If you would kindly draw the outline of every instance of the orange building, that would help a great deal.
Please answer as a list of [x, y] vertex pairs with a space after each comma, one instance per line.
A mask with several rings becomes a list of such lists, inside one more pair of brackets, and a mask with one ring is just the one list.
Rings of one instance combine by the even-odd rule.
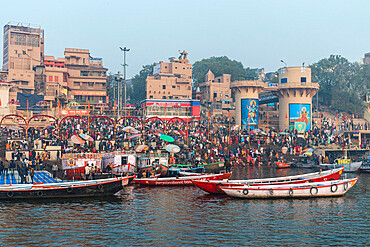
[[85, 106], [89, 102], [92, 104], [103, 103], [108, 102], [106, 91], [107, 81], [107, 69], [103, 67], [102, 58], [92, 58], [88, 49], [76, 49], [66, 48], [64, 53], [65, 57], [65, 64], [68, 71], [68, 77], [67, 81], [68, 89], [68, 99], [71, 101], [75, 101]]
[[187, 58], [187, 53], [183, 51], [178, 59], [170, 58], [170, 62], [159, 62], [153, 69], [153, 76], [148, 76], [146, 80], [146, 99], [179, 99], [188, 100], [192, 98], [192, 66]]

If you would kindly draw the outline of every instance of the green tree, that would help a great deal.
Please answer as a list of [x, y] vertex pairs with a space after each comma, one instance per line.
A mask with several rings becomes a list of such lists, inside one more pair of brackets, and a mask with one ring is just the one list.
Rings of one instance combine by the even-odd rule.
[[198, 87], [199, 83], [204, 82], [205, 75], [210, 69], [216, 77], [220, 76], [223, 74], [231, 74], [231, 81], [237, 80], [256, 79], [257, 77], [256, 73], [249, 68], [245, 68], [241, 62], [229, 59], [226, 55], [221, 57], [213, 57], [205, 59], [198, 61], [193, 64], [193, 81], [194, 87]]
[[345, 111], [351, 113], [358, 113], [363, 112], [365, 106], [362, 100], [363, 96], [369, 88], [366, 82], [369, 78], [366, 79], [366, 74], [363, 67], [356, 63], [351, 63], [345, 58], [339, 55], [332, 55], [328, 58], [323, 59], [311, 65], [312, 71], [312, 81], [320, 84], [320, 89], [318, 95], [320, 103], [330, 108], [334, 111]]
[[130, 92], [130, 96], [131, 102], [136, 104], [139, 103], [146, 98], [146, 80], [147, 76], [151, 76], [153, 73], [153, 68], [156, 64], [154, 63], [150, 65], [145, 65], [138, 74], [133, 77], [132, 82], [132, 89]]

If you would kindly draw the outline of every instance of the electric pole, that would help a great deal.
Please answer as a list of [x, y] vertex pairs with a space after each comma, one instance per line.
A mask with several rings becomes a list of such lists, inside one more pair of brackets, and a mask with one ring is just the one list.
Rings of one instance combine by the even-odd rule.
[[130, 51], [131, 50], [125, 47], [123, 48], [120, 47], [121, 51], [123, 51], [124, 57], [123, 65], [124, 69], [124, 90], [125, 88], [124, 95], [124, 105], [128, 104], [127, 103], [126, 100], [127, 102], [127, 91], [126, 74], [126, 65], [127, 67], [126, 60], [126, 52]]

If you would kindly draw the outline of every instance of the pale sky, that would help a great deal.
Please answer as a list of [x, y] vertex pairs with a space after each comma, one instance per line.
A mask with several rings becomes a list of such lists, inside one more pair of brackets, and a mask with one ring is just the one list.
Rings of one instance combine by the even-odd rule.
[[[308, 1], [292, 0], [192, 0], [185, 1], [167, 0], [96, 1], [92, 0], [59, 0], [46, 1], [0, 0], [0, 25], [3, 26], [10, 21], [38, 24], [45, 30], [45, 55], [63, 56], [64, 48], [74, 48], [89, 49], [92, 56], [103, 58], [103, 65], [112, 72], [122, 71], [123, 56], [118, 46], [131, 48], [127, 55], [128, 78], [138, 73], [143, 65], [161, 61], [168, 61], [169, 57], [178, 56], [178, 50], [187, 50], [190, 63], [213, 56], [225, 56], [242, 62], [244, 67], [263, 68], [268, 72], [275, 71], [284, 65], [279, 60], [284, 60], [288, 66], [300, 66], [303, 61], [307, 65], [333, 54], [344, 56], [353, 62], [358, 61], [370, 50], [370, 0], [312, 0]], [[2, 65], [2, 47], [0, 51]], [[1, 30], [1, 41], [3, 35]]]

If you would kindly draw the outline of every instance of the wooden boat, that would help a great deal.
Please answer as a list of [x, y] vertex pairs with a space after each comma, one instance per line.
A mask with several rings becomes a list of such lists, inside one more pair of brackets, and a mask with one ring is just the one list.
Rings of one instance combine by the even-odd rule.
[[316, 182], [334, 180], [338, 180], [341, 175], [343, 171], [343, 167], [337, 169], [326, 171], [305, 174], [285, 177], [267, 178], [262, 179], [240, 180], [209, 180], [205, 179], [201, 180], [193, 180], [193, 182], [196, 186], [205, 191], [212, 194], [224, 194], [220, 187], [223, 186], [239, 186], [246, 185], [255, 186], [270, 185], [274, 184], [278, 185], [287, 184], [292, 184], [312, 182]]
[[113, 195], [119, 191], [131, 181], [132, 181], [135, 176], [129, 176], [127, 177], [113, 178], [94, 180], [70, 182], [37, 184], [20, 184], [0, 186], [0, 199], [12, 200], [15, 199], [32, 199], [55, 198], [87, 197]]
[[292, 163], [280, 162], [275, 162], [276, 168], [279, 169], [290, 168], [291, 164]]
[[263, 199], [278, 198], [300, 198], [323, 197], [327, 197], [342, 196], [351, 188], [357, 183], [358, 177], [355, 178], [322, 182], [298, 184], [275, 185], [261, 186], [250, 186], [226, 187], [222, 186], [221, 189], [228, 195], [233, 197], [251, 199], [255, 199], [259, 198]]
[[177, 177], [152, 178], [135, 178], [132, 182], [145, 186], [178, 186], [189, 185], [193, 185], [193, 184], [192, 180], [197, 179], [217, 180], [228, 179], [231, 175], [231, 173], [224, 173], [220, 174], [213, 174], [201, 175]]
[[370, 165], [369, 164], [365, 165], [363, 163], [359, 169], [360, 172], [365, 173], [369, 173], [370, 171]]
[[214, 172], [218, 172], [224, 168], [225, 161], [224, 163], [224, 161], [220, 161], [220, 162], [211, 163], [207, 164], [203, 164], [204, 169], [206, 173]]
[[357, 172], [360, 168], [362, 164], [362, 162], [360, 161], [358, 162], [354, 162], [343, 164], [335, 164], [337, 163], [331, 164], [320, 164], [319, 167], [324, 170], [333, 169], [341, 167], [345, 167], [344, 168], [343, 172]]
[[310, 159], [306, 156], [300, 156], [297, 162], [293, 162], [290, 167], [303, 168], [309, 169], [318, 168], [313, 160], [308, 160]]

